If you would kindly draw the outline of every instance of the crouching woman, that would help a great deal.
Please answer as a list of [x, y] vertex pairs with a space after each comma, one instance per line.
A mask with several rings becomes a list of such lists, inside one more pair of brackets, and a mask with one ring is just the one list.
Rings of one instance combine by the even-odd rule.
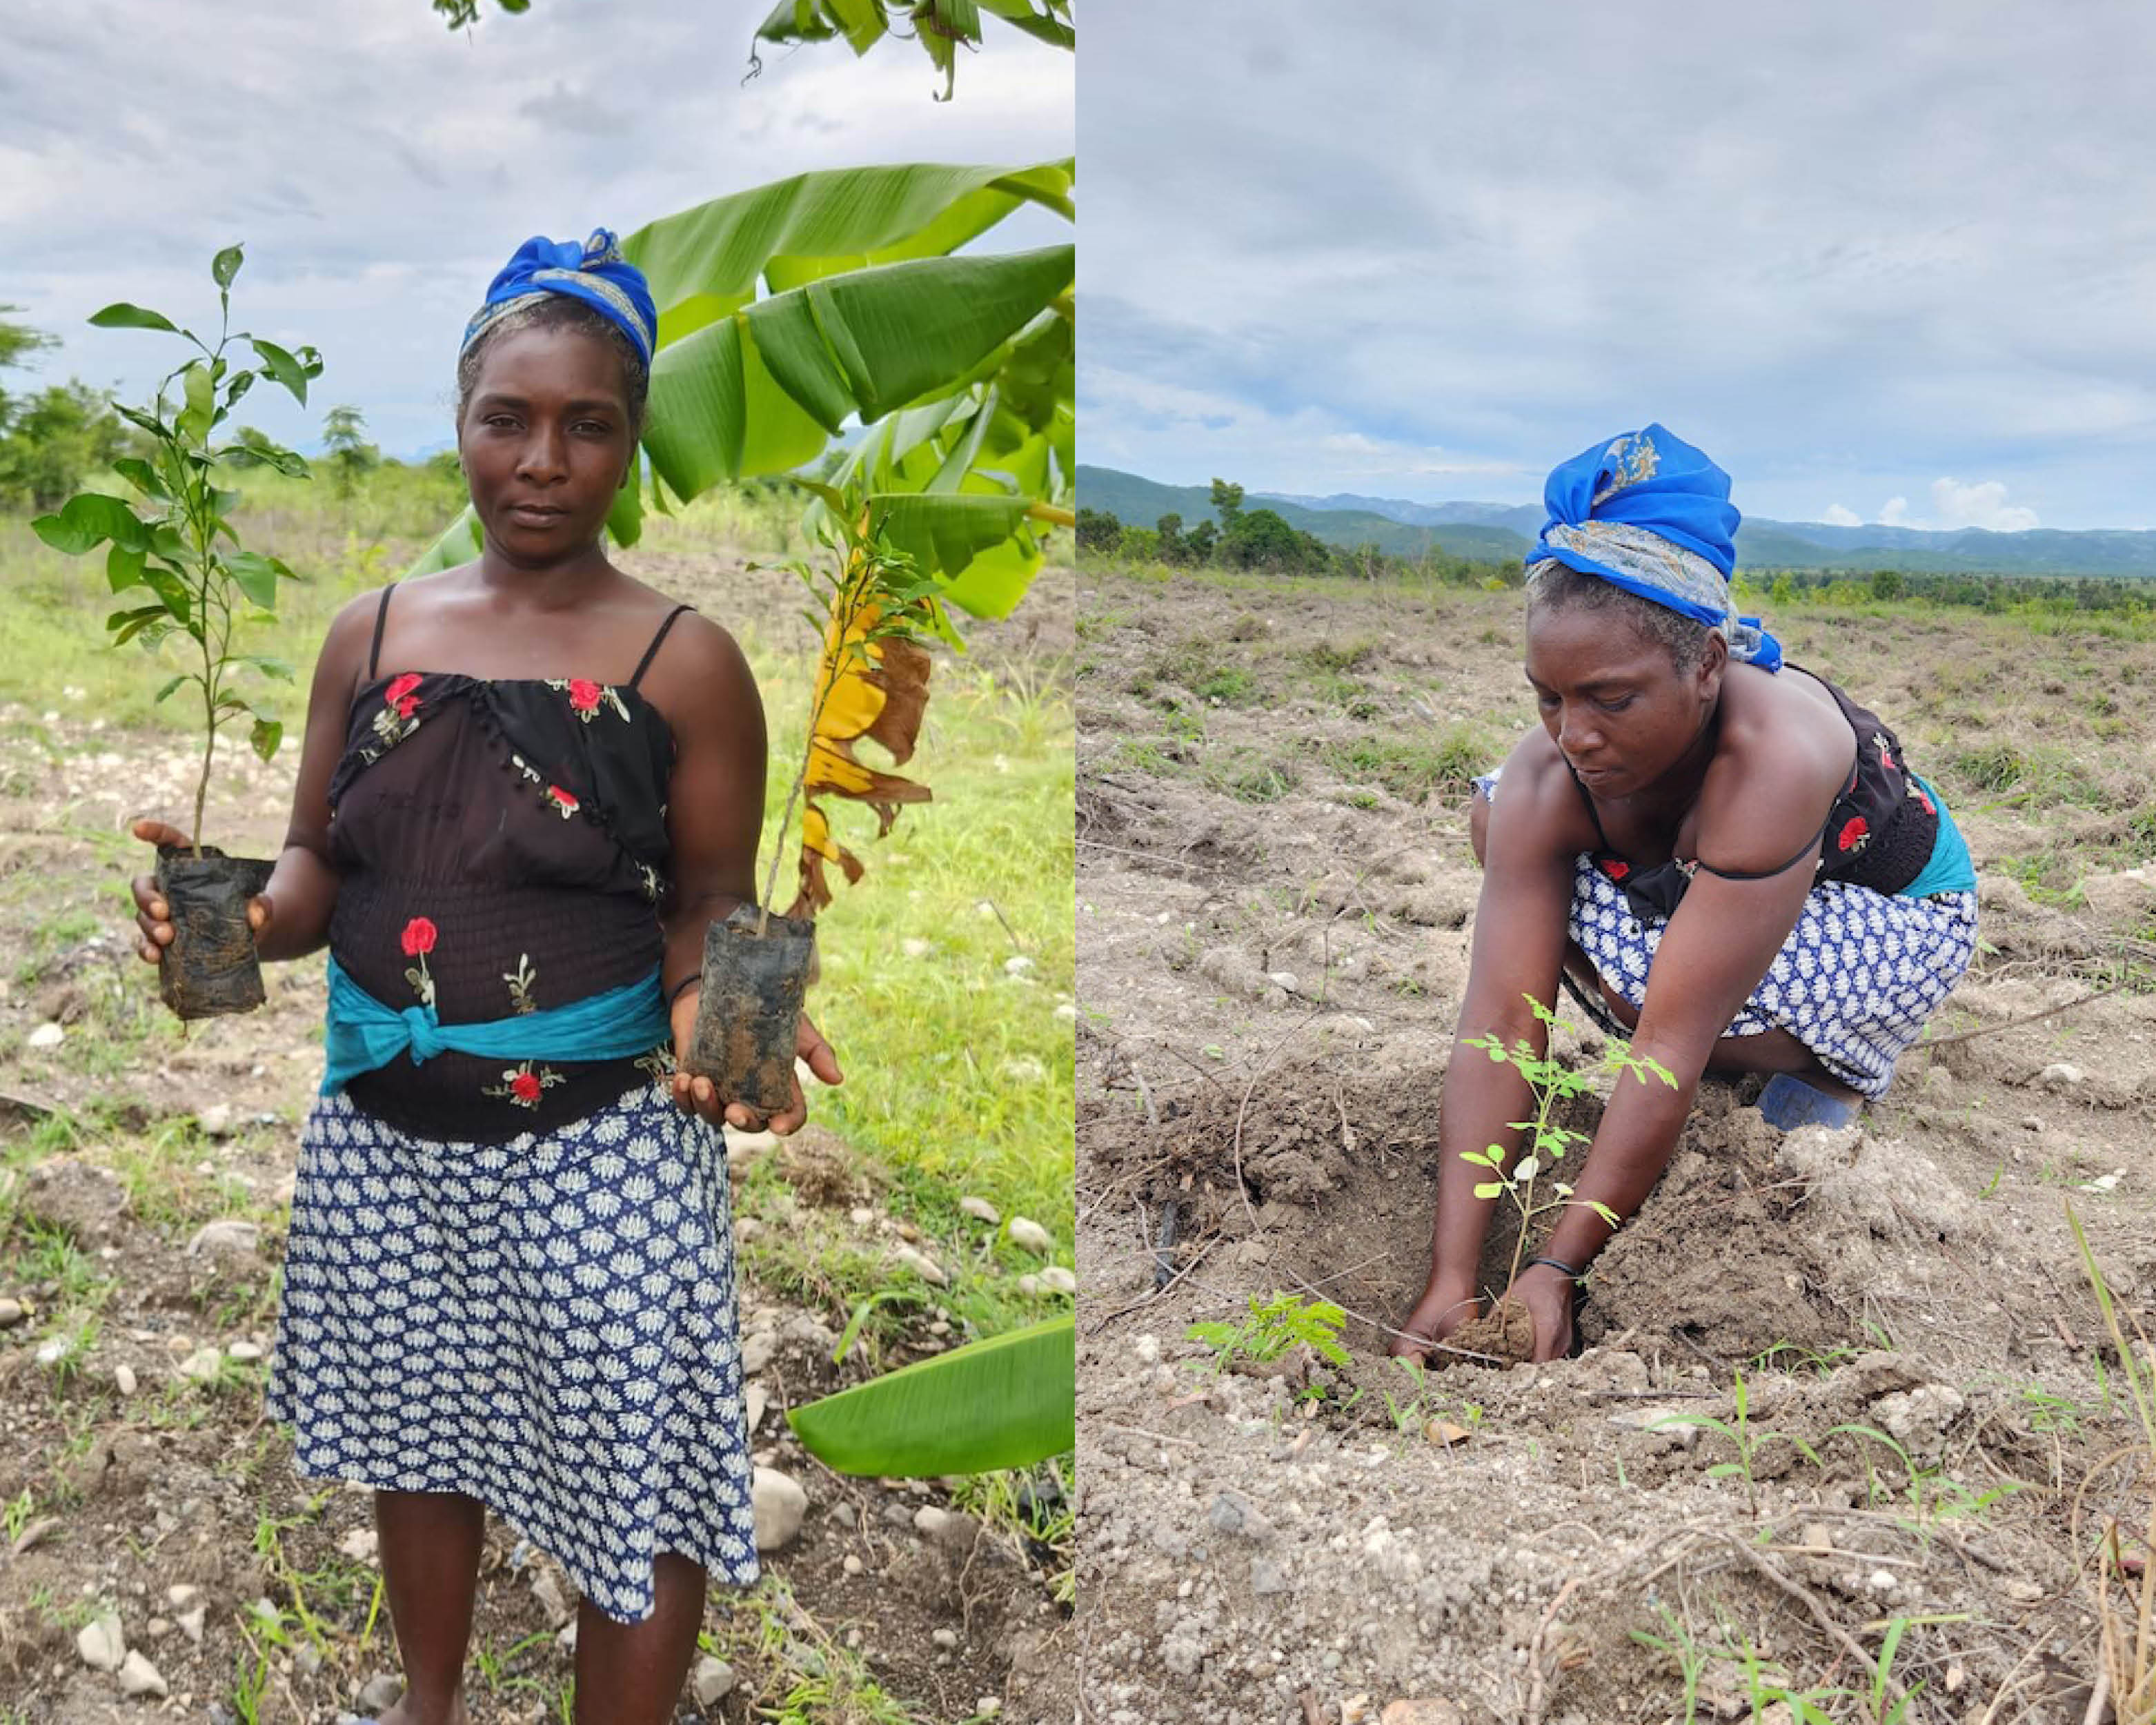
[[1591, 449], [1552, 473], [1545, 493], [1550, 520], [1529, 559], [1525, 667], [1541, 716], [1496, 773], [1477, 783], [1471, 827], [1483, 875], [1466, 988], [1441, 1101], [1440, 1177], [1430, 1276], [1393, 1350], [1420, 1358], [1478, 1312], [1476, 1266], [1496, 1199], [1474, 1194], [1488, 1173], [1461, 1156], [1498, 1145], [1511, 1164], [1530, 1105], [1522, 1074], [1470, 1044], [1485, 1036], [1546, 1051], [1547, 1030], [1529, 1003], [1553, 1003], [1562, 977], [1673, 1085], [1630, 1070], [1620, 1076], [1564, 1211], [1507, 1293], [1533, 1317], [1537, 1360], [1568, 1351], [1575, 1286], [1615, 1226], [1634, 1213], [1667, 1165], [1702, 1074], [1772, 1074], [1759, 1106], [1775, 1126], [1845, 1122], [1887, 1090], [1897, 1060], [1964, 973], [1975, 949], [1977, 895], [1969, 855], [1936, 790], [1910, 771], [1887, 726], [1827, 680], [1782, 661], [1779, 644], [1730, 604], [1736, 525], [1727, 475], [1699, 451], [1656, 424]]

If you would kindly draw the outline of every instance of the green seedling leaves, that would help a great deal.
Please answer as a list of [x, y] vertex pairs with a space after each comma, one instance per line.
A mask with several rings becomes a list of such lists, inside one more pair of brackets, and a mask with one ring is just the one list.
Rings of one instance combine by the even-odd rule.
[[1307, 1345], [1317, 1354], [1339, 1366], [1348, 1365], [1350, 1358], [1338, 1338], [1346, 1321], [1343, 1309], [1328, 1301], [1306, 1301], [1293, 1294], [1276, 1293], [1269, 1300], [1254, 1293], [1249, 1296], [1248, 1314], [1240, 1323], [1205, 1322], [1192, 1324], [1185, 1332], [1188, 1339], [1200, 1341], [1214, 1351], [1216, 1373], [1240, 1357], [1263, 1363], [1277, 1359], [1298, 1345]]
[[113, 613], [106, 619], [105, 628], [114, 633], [114, 646], [124, 644], [153, 624], [166, 622], [167, 614], [163, 605], [151, 605]]
[[146, 559], [144, 552], [131, 549], [116, 543], [108, 551], [106, 568], [110, 589], [116, 593], [142, 583]]
[[198, 444], [206, 438], [214, 421], [214, 382], [207, 366], [198, 362], [186, 367], [182, 379], [185, 406], [176, 421], [176, 429], [182, 439]]
[[81, 493], [68, 500], [58, 513], [38, 517], [30, 524], [39, 538], [54, 549], [69, 555], [82, 555], [109, 539], [131, 550], [146, 547], [149, 531], [136, 517], [126, 501], [96, 493]]
[[243, 245], [236, 244], [218, 251], [213, 261], [213, 277], [220, 290], [228, 290], [244, 263]]
[[258, 337], [249, 338], [267, 374], [287, 389], [303, 407], [305, 403], [309, 371], [300, 358], [276, 344]]
[[266, 763], [274, 757], [280, 745], [284, 727], [280, 721], [257, 716], [250, 733], [250, 745], [259, 757]]
[[223, 566], [245, 596], [263, 609], [274, 612], [276, 601], [276, 584], [280, 574], [290, 577], [290, 572], [280, 560], [254, 552], [236, 551], [223, 559]]
[[107, 305], [91, 316], [88, 322], [95, 326], [110, 328], [136, 328], [184, 334], [179, 328], [160, 313], [123, 301]]
[[113, 463], [114, 470], [145, 495], [159, 500], [166, 499], [169, 495], [162, 480], [148, 462], [136, 457], [121, 457]]

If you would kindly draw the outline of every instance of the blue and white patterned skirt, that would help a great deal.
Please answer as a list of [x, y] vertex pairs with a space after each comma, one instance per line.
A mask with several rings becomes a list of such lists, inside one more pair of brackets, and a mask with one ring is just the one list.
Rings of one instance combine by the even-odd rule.
[[317, 1101], [304, 1127], [267, 1401], [271, 1417], [295, 1427], [295, 1472], [398, 1491], [454, 1492], [478, 1498], [562, 1563], [582, 1593], [614, 1620], [637, 1621], [652, 1612], [654, 1555], [678, 1552], [723, 1582], [746, 1585], [757, 1576], [723, 1138], [717, 1130], [683, 1113], [653, 1084], [543, 1139], [530, 1133], [502, 1145], [429, 1142], [389, 1127], [340, 1096]]
[[[1897, 1061], [1959, 981], [1975, 954], [1978, 900], [1971, 891], [1914, 899], [1839, 881], [1815, 881], [1792, 932], [1724, 1035], [1742, 1037], [1783, 1029], [1810, 1050], [1832, 1074], [1871, 1101], [1887, 1094]], [[1568, 932], [1611, 989], [1637, 1010], [1645, 1002], [1651, 965], [1667, 923], [1639, 919], [1622, 891], [1583, 853], [1577, 860]], [[1495, 774], [1474, 781], [1486, 798], [1495, 790]]]

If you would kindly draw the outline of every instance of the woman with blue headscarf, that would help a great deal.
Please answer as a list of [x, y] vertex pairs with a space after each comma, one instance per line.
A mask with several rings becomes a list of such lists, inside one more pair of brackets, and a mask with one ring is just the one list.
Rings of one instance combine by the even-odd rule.
[[[671, 1718], [701, 1625], [708, 1577], [745, 1585], [757, 1571], [721, 1122], [792, 1132], [806, 1114], [800, 1098], [765, 1123], [675, 1070], [692, 1029], [706, 928], [752, 895], [767, 758], [762, 712], [748, 665], [726, 632], [613, 566], [602, 533], [618, 490], [634, 479], [657, 323], [646, 282], [603, 229], [584, 244], [531, 239], [499, 274], [466, 331], [458, 362], [457, 447], [485, 542], [475, 562], [362, 596], [332, 621], [316, 665], [289, 836], [251, 920], [264, 959], [330, 951], [325, 1081], [304, 1130], [267, 1404], [295, 1429], [295, 1471], [374, 1486], [382, 1572], [408, 1689], [386, 1717], [403, 1725], [464, 1719], [462, 1680], [485, 1512], [490, 1508], [561, 1563], [583, 1597], [576, 1652], [577, 1717], [626, 1724]], [[136, 884], [146, 957], [172, 939], [168, 907], [146, 876]], [[838, 1081], [831, 1050], [803, 1019], [798, 1051], [824, 1082]], [[138, 836], [183, 845], [185, 836], [146, 822]]]
[[1475, 1195], [1486, 1173], [1462, 1158], [1495, 1143], [1516, 1154], [1515, 1122], [1531, 1114], [1524, 1078], [1470, 1040], [1546, 1048], [1548, 1031], [1530, 1002], [1553, 1004], [1561, 980], [1674, 1082], [1630, 1070], [1620, 1077], [1568, 1204], [1538, 1254], [1505, 1293], [1533, 1317], [1537, 1360], [1569, 1348], [1574, 1291], [1600, 1245], [1644, 1199], [1667, 1163], [1702, 1073], [1770, 1074], [1759, 1108], [1774, 1126], [1845, 1122], [1888, 1087], [1897, 1060], [1964, 972], [1975, 950], [1976, 885], [1968, 852], [1936, 790], [1907, 768], [1894, 733], [1832, 684], [1783, 662], [1779, 644], [1729, 598], [1738, 515], [1722, 470], [1659, 424], [1594, 446], [1552, 473], [1545, 492], [1549, 519], [1528, 561], [1526, 670], [1543, 721], [1477, 788], [1471, 826], [1484, 875], [1465, 999], [1443, 1095], [1439, 1196], [1430, 1278], [1394, 1349], [1423, 1355], [1479, 1312], [1476, 1266], [1495, 1200]]

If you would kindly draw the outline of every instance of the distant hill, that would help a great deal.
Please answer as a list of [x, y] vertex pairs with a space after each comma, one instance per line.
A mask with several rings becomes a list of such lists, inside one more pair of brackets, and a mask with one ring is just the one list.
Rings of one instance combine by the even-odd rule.
[[[1842, 526], [1748, 518], [1738, 531], [1739, 568], [1870, 570], [1886, 567], [1919, 572], [2080, 577], [2156, 577], [2156, 531], [2118, 530], [1934, 531], [1876, 525]], [[1540, 505], [1511, 506], [1469, 501], [1428, 504], [1344, 493], [1322, 496], [1251, 492], [1245, 506], [1271, 507], [1299, 529], [1343, 547], [1373, 543], [1389, 553], [1411, 555], [1435, 545], [1452, 554], [1496, 559], [1523, 557], [1545, 518]], [[1080, 500], [1086, 507], [1108, 511], [1129, 525], [1151, 526], [1162, 513], [1179, 512], [1188, 526], [1212, 517], [1209, 487], [1165, 485], [1115, 470], [1081, 465], [1077, 472]]]
[[[1245, 508], [1271, 508], [1292, 526], [1348, 549], [1371, 544], [1392, 555], [1414, 556], [1435, 547], [1451, 554], [1481, 558], [1522, 557], [1532, 541], [1498, 528], [1473, 525], [1424, 525], [1404, 523], [1368, 511], [1318, 511], [1278, 498], [1249, 496]], [[1178, 513], [1187, 528], [1214, 518], [1209, 486], [1169, 486], [1111, 469], [1081, 465], [1076, 470], [1078, 502], [1081, 506], [1112, 514], [1127, 526], [1151, 526], [1165, 514]]]

